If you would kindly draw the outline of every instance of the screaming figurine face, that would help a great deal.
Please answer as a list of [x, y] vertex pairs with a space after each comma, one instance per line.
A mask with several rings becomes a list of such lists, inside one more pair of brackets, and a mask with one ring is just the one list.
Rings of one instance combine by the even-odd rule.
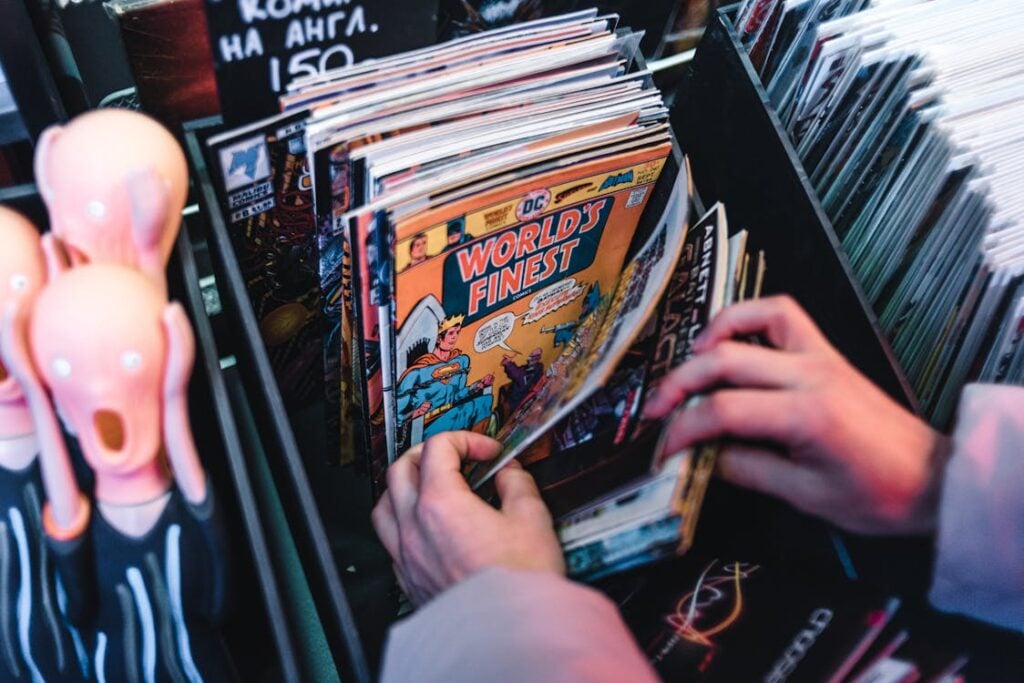
[[187, 191], [187, 167], [183, 152], [169, 131], [148, 116], [127, 110], [103, 109], [80, 115], [66, 125], [49, 127], [41, 137], [36, 153], [36, 177], [49, 211], [52, 231], [79, 257], [78, 261], [139, 266], [138, 244], [132, 233], [133, 227], [132, 184], [144, 170], [151, 170], [166, 189], [169, 201], [162, 229], [152, 237], [165, 263], [172, 249]]
[[[31, 223], [17, 212], [0, 206], [0, 298], [0, 313], [13, 301], [35, 294], [45, 284], [45, 266], [38, 233]], [[20, 385], [10, 374], [0, 358], [0, 439], [33, 432], [31, 420], [25, 410], [3, 410], [22, 406], [23, 396]]]
[[161, 404], [163, 375], [167, 344], [160, 321], [164, 303], [156, 288], [141, 274], [121, 266], [93, 264], [70, 270], [48, 286], [39, 296], [30, 322], [29, 337], [35, 366], [79, 440], [87, 463], [98, 472], [125, 475], [152, 461], [161, 447]]

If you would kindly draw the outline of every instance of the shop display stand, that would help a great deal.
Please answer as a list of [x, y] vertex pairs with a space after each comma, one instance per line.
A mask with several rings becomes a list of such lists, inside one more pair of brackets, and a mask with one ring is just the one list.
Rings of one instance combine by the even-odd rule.
[[[237, 375], [244, 386], [262, 448], [274, 481], [312, 598], [311, 607], [315, 609], [325, 636], [328, 651], [343, 679], [366, 683], [371, 680], [367, 659], [325, 525], [324, 501], [314, 496], [309, 469], [316, 468], [313, 474], [330, 478], [332, 473], [325, 473], [327, 456], [323, 440], [308, 445], [306, 439], [323, 431], [322, 418], [302, 431], [304, 442], [301, 450], [291, 419], [302, 420], [302, 415], [289, 416], [277, 385], [223, 218], [210, 178], [203, 152], [206, 138], [218, 129], [219, 118], [190, 122], [185, 127], [185, 142], [207, 230], [208, 244], [224, 312], [235, 337], [235, 360], [238, 364]], [[343, 505], [344, 492], [335, 491], [336, 499], [329, 501], [333, 505]], [[369, 525], [368, 495], [364, 522]], [[305, 419], [317, 421], [315, 415]]]
[[[360, 680], [369, 680], [368, 662], [377, 662], [388, 624], [394, 620], [396, 612], [390, 562], [370, 528], [369, 480], [349, 469], [330, 465], [322, 413], [285, 405], [279, 392], [216, 192], [212, 184], [205, 152], [205, 140], [222, 130], [218, 117], [186, 123], [185, 141], [223, 306], [237, 342], [238, 373], [247, 390], [281, 498], [284, 502], [327, 639], [334, 654], [348, 653], [348, 669]], [[716, 486], [707, 503], [717, 509], [718, 522], [711, 524], [705, 546], [716, 552], [752, 550], [767, 560], [786, 557], [814, 567], [820, 573], [842, 578], [843, 567], [835, 546], [840, 543], [820, 521], [804, 517], [778, 503]], [[614, 579], [599, 586], [614, 596], [621, 581]], [[687, 144], [681, 140], [672, 155], [679, 164]], [[339, 567], [357, 568], [357, 574], [346, 573], [343, 587]], [[654, 194], [666, 194], [671, 183], [658, 184]], [[774, 247], [765, 244], [772, 273]], [[338, 668], [345, 669], [346, 661], [341, 657]], [[642, 57], [635, 68], [644, 69]]]
[[[234, 609], [223, 631], [243, 681], [372, 681], [387, 628], [396, 617], [398, 605], [390, 559], [377, 542], [370, 523], [369, 480], [352, 468], [332, 466], [321, 406], [286, 406], [277, 385], [206, 162], [205, 139], [221, 129], [218, 118], [187, 123], [184, 136], [199, 211], [188, 211], [169, 270], [170, 296], [186, 305], [196, 334], [196, 362], [189, 394], [196, 441], [225, 511], [233, 546]], [[677, 94], [671, 118], [678, 146], [689, 158], [700, 205], [726, 203], [731, 231], [748, 229], [750, 250], [764, 249], [768, 262], [764, 293], [786, 292], [797, 298], [845, 357], [898, 401], [919, 414], [920, 409], [793, 148], [730, 23], [735, 6], [718, 11]], [[997, 664], [1021, 643], [1005, 633], [937, 616], [923, 602], [931, 559], [931, 539], [867, 540], [842, 533], [779, 502], [714, 481], [709, 492], [693, 552], [702, 556], [735, 557], [793, 569], [825, 580], [857, 577], [906, 596], [915, 610], [914, 630], [951, 649], [968, 649]], [[50, 123], [67, 118], [22, 3], [14, 3], [13, 15], [2, 9], [0, 25], [0, 56], [33, 139]], [[34, 185], [0, 189], [0, 202], [17, 208], [44, 227], [47, 215]], [[628, 593], [639, 572], [671, 570], [665, 565], [609, 578], [597, 585], [613, 597]]]
[[858, 368], [898, 401], [920, 414], [918, 402], [851, 268], [833, 228], [803, 170], [803, 166], [730, 22], [735, 7], [720, 10], [710, 23], [676, 99], [672, 122], [680, 143], [691, 161], [696, 188], [707, 205], [720, 200], [727, 206], [730, 230], [749, 229], [748, 250], [764, 249], [768, 258], [764, 294], [788, 292], [807, 310], [833, 344]]
[[[218, 352], [202, 295], [194, 245], [187, 225], [182, 225], [175, 251], [175, 259], [169, 269], [171, 296], [185, 305], [193, 324], [196, 343], [196, 359], [190, 391], [190, 399], [197, 438], [207, 443], [199, 445], [204, 463], [218, 487], [221, 507], [232, 500], [236, 509], [227, 511], [226, 518], [241, 518], [251, 557], [232, 558], [234, 571], [238, 571], [239, 561], [250, 561], [257, 578], [256, 586], [248, 586], [243, 582], [236, 586], [233, 598], [236, 609], [249, 598], [239, 589], [258, 587], [267, 613], [265, 619], [271, 630], [273, 643], [277, 650], [280, 679], [289, 682], [301, 680], [293, 637], [280, 615], [285, 614], [285, 599], [275, 574], [265, 530], [261, 521], [245, 456], [241, 449], [242, 438], [229, 401], [227, 383], [221, 371]], [[253, 651], [252, 643], [243, 643], [244, 647], [232, 648], [235, 659]], [[209, 449], [215, 433], [219, 437], [218, 450], [224, 457], [214, 457]], [[223, 488], [231, 480], [234, 495], [229, 497]], [[205, 418], [216, 424], [201, 426], [197, 421]], [[219, 469], [221, 477], [213, 477]]]
[[[682, 152], [689, 156], [695, 187], [704, 206], [720, 200], [726, 203], [731, 230], [748, 229], [751, 249], [765, 249], [767, 259], [766, 294], [787, 292], [806, 308], [832, 342], [851, 362], [903, 405], [919, 413], [918, 402], [901, 371], [793, 149], [729, 23], [729, 8], [716, 15], [675, 100], [672, 122]], [[369, 523], [369, 481], [349, 468], [331, 466], [321, 415], [315, 409], [286, 407], [278, 389], [205, 160], [205, 139], [220, 129], [217, 118], [187, 124], [186, 143], [226, 322], [235, 338], [236, 375], [244, 390], [279, 494], [328, 646], [345, 680], [369, 681], [395, 607], [390, 561], [375, 539]], [[915, 628], [936, 638], [946, 633], [986, 649], [985, 639], [1000, 640], [990, 632], [936, 616], [923, 606], [932, 552], [929, 538], [868, 540], [844, 534], [781, 503], [716, 481], [709, 492], [693, 552], [720, 557], [739, 557], [783, 567], [824, 580], [856, 577], [906, 596], [920, 618]], [[629, 590], [633, 577], [627, 573], [597, 585], [613, 597]]]

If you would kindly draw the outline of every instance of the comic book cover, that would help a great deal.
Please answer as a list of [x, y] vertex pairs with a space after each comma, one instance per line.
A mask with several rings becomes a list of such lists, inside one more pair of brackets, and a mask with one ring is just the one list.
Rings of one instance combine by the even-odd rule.
[[555, 425], [606, 385], [653, 311], [677, 260], [685, 234], [686, 175], [674, 160], [657, 192], [659, 214], [645, 219], [647, 239], [625, 267], [612, 293], [602, 297], [580, 322], [534, 390], [495, 436], [503, 445], [502, 454], [491, 463], [475, 468], [469, 480], [474, 487], [479, 487], [512, 458], [521, 458], [525, 464], [556, 456], [549, 433]]
[[[352, 233], [354, 224], [350, 225], [349, 212], [367, 202], [368, 194], [361, 165], [352, 162], [353, 152], [374, 142], [404, 134], [427, 125], [421, 123], [398, 129], [388, 129], [387, 125], [369, 126], [380, 130], [374, 133], [358, 133], [347, 139], [343, 134], [307, 136], [313, 167], [316, 230], [319, 258], [318, 266], [321, 288], [324, 293], [324, 317], [327, 330], [324, 347], [325, 355], [332, 359], [327, 381], [340, 387], [338, 412], [341, 417], [343, 451], [353, 452], [357, 445], [366, 457], [369, 470], [381, 472], [381, 463], [373, 463], [373, 444], [383, 438], [384, 421], [380, 409], [379, 369], [379, 336], [371, 330], [364, 330], [358, 322], [353, 292], [361, 291], [355, 283], [359, 279], [355, 262], [361, 249], [365, 249], [365, 233], [361, 248]], [[368, 217], [363, 217], [363, 230], [369, 228]]]
[[722, 296], [713, 292], [725, 291], [725, 281], [732, 279], [732, 269], [719, 267], [727, 248], [717, 243], [726, 231], [724, 212], [717, 204], [701, 221], [687, 231], [680, 256], [655, 310], [608, 382], [551, 430], [552, 451], [557, 457], [540, 458], [533, 453], [524, 464], [538, 482], [545, 500], [557, 517], [652, 473], [660, 437], [660, 423], [640, 421], [643, 403], [665, 375], [691, 355], [691, 342], [710, 316], [722, 307]]
[[[539, 456], [533, 451], [520, 460], [539, 484], [545, 502], [556, 516], [556, 526], [571, 575], [588, 581], [666, 556], [685, 553], [693, 543], [699, 514], [719, 450], [716, 442], [703, 443], [679, 452], [666, 451], [664, 421], [641, 421], [643, 402], [665, 375], [692, 355], [692, 342], [714, 314], [746, 288], [746, 281], [759, 282], [763, 276], [763, 255], [758, 254], [757, 274], [747, 275], [751, 259], [746, 253], [746, 230], [728, 238], [724, 207], [716, 204], [688, 233], [677, 265], [649, 322], [610, 380], [553, 430], [555, 444], [567, 441], [566, 432], [583, 444]], [[592, 415], [593, 406], [608, 402], [608, 396], [619, 396], [619, 404], [602, 416]], [[759, 285], [754, 284], [752, 297], [759, 295]]]
[[[289, 407], [319, 400], [324, 389], [321, 365], [321, 299], [313, 207], [304, 136], [305, 118], [303, 113], [277, 117], [211, 138], [208, 144], [219, 187], [224, 216], [282, 395]], [[328, 384], [328, 394], [337, 394]]]
[[670, 147], [660, 146], [599, 160], [519, 182], [397, 222], [394, 252], [396, 324], [395, 337], [397, 426], [400, 451], [436, 433], [466, 428], [492, 434], [537, 390], [547, 367], [579, 333], [578, 327], [615, 289], [629, 245], [653, 185], [657, 181]]

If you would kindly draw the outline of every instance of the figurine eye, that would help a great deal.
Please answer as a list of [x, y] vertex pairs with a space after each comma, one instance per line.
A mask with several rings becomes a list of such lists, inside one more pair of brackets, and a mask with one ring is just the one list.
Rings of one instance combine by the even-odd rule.
[[88, 203], [86, 208], [88, 215], [95, 219], [103, 219], [106, 215], [106, 207], [100, 200], [93, 200]]
[[28, 285], [28, 278], [22, 274], [13, 274], [10, 279], [10, 286], [13, 291], [22, 291], [26, 289]]
[[72, 368], [71, 363], [67, 359], [58, 357], [52, 361], [52, 369], [56, 377], [64, 379], [70, 377], [72, 373]]
[[128, 370], [136, 370], [142, 365], [142, 358], [140, 353], [136, 351], [126, 351], [121, 356], [121, 363], [122, 367]]

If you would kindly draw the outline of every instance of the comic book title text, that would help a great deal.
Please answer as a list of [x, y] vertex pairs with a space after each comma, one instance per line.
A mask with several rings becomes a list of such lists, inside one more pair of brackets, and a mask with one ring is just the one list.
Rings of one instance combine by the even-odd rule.
[[486, 315], [529, 293], [588, 267], [593, 261], [614, 200], [609, 196], [568, 208], [476, 241], [448, 257], [444, 265], [444, 309], [465, 312], [468, 322]]
[[708, 303], [709, 289], [712, 277], [712, 265], [716, 247], [714, 223], [709, 223], [702, 229], [699, 225], [694, 228], [684, 247], [682, 256], [669, 284], [660, 308], [660, 323], [657, 343], [649, 369], [653, 382], [692, 356], [692, 343], [708, 322]]

